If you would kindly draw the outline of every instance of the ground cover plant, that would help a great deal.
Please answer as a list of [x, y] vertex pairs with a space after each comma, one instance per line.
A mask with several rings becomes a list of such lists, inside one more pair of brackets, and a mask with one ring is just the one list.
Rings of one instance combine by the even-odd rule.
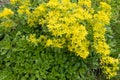
[[[113, 19], [112, 17], [111, 23], [112, 29], [114, 33], [114, 39], [116, 39], [116, 44], [115, 49], [116, 47], [115, 52], [116, 50], [115, 54], [112, 55], [115, 56], [115, 57], [120, 59], [120, 52], [119, 54], [120, 50], [120, 47], [119, 49], [120, 45], [120, 1], [119, 0], [115, 0], [111, 2], [111, 5], [113, 9], [112, 8], [113, 15]], [[119, 69], [117, 77], [113, 78], [113, 80], [119, 80], [120, 78], [120, 71]], [[119, 66], [120, 68], [120, 65]]]
[[96, 1], [96, 2], [89, 0], [40, 0], [36, 1], [32, 0], [10, 0], [10, 4], [5, 6], [6, 7], [1, 8], [0, 15], [0, 73], [0, 79], [3, 80], [106, 80], [116, 76], [119, 69], [119, 61], [117, 57], [111, 55], [115, 53], [114, 49], [114, 43], [112, 40], [113, 38], [111, 37], [113, 33], [111, 30], [110, 22], [112, 13], [110, 5], [103, 1]]

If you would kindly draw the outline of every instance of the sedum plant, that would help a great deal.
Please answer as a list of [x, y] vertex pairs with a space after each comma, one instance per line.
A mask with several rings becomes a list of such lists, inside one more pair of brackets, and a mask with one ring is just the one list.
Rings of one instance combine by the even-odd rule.
[[[51, 0], [45, 1], [40, 0], [36, 1], [32, 0], [10, 0], [10, 4], [8, 8], [4, 8], [0, 13], [0, 21], [1, 35], [4, 36], [0, 43], [1, 49], [1, 59], [5, 57], [3, 61], [2, 64], [5, 60], [6, 62], [5, 68], [12, 68], [13, 72], [17, 75], [18, 74], [19, 76], [15, 79], [19, 80], [22, 75], [26, 74], [26, 76], [33, 76], [29, 71], [30, 67], [28, 67], [28, 71], [27, 73], [27, 69], [22, 68], [22, 64], [25, 68], [26, 66], [31, 64], [35, 64], [36, 63], [31, 63], [29, 64], [29, 60], [27, 64], [23, 62], [19, 63], [21, 66], [21, 70], [26, 70], [25, 72], [20, 74], [19, 69], [15, 71], [16, 67], [13, 66], [18, 63], [14, 62], [15, 61], [12, 62], [12, 56], [10, 55], [18, 53], [20, 54], [16, 55], [17, 58], [13, 57], [18, 60], [19, 56], [20, 55], [24, 53], [29, 55], [29, 51], [30, 53], [32, 58], [35, 59], [34, 57], [34, 53], [38, 59], [43, 59], [37, 55], [41, 55], [41, 51], [45, 53], [45, 52], [50, 53], [55, 51], [55, 54], [61, 55], [59, 53], [59, 51], [62, 55], [66, 55], [67, 52], [68, 54], [67, 55], [75, 54], [77, 56], [73, 58], [79, 57], [81, 62], [79, 63], [86, 61], [84, 65], [88, 65], [88, 69], [95, 70], [100, 69], [107, 79], [109, 79], [117, 74], [118, 67], [119, 63], [118, 59], [116, 59], [110, 56], [111, 50], [111, 49], [108, 42], [107, 44], [106, 34], [108, 25], [110, 24], [111, 12], [111, 6], [108, 4], [104, 2], [100, 2], [98, 7], [94, 9], [91, 0], [80, 0], [76, 1], [64, 0]], [[49, 72], [44, 75], [42, 73], [40, 77], [42, 78], [39, 80], [45, 80], [43, 79], [50, 80], [56, 80], [60, 78], [50, 78], [45, 77], [51, 72], [47, 71], [47, 72]], [[90, 58], [95, 57], [97, 61], [95, 66], [93, 67], [89, 65], [88, 64]], [[4, 40], [6, 41], [7, 37], [8, 39], [9, 45], [1, 44], [6, 42]], [[74, 80], [72, 77], [63, 78], [66, 80], [67, 79]], [[5, 70], [4, 69], [1, 64], [0, 68], [1, 70]], [[21, 79], [26, 80], [29, 78], [22, 77]], [[6, 57], [7, 53], [11, 59], [7, 58]], [[11, 63], [7, 64], [7, 60], [11, 62]], [[35, 80], [37, 78], [33, 77], [31, 77]], [[95, 60], [90, 63], [95, 63]], [[48, 65], [53, 67], [52, 64]], [[51, 54], [51, 56], [54, 55], [54, 54]], [[47, 60], [43, 62], [45, 63]], [[88, 79], [83, 78], [86, 80]], [[76, 64], [76, 62], [73, 63]], [[17, 72], [18, 70], [19, 74]], [[22, 41], [23, 43], [20, 42]], [[42, 50], [39, 49], [41, 48]], [[93, 55], [95, 56], [90, 56]], [[73, 57], [68, 57], [71, 58]], [[68, 64], [63, 64], [66, 65]], [[93, 68], [96, 67], [98, 68]]]

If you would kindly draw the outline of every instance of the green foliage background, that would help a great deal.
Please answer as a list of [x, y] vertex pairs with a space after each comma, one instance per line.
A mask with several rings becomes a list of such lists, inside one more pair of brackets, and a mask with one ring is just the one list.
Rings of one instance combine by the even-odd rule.
[[[112, 29], [114, 33], [114, 38], [116, 41], [116, 47], [115, 45], [116, 54], [111, 54], [114, 56], [119, 58], [120, 61], [120, 0], [112, 0], [111, 5], [113, 7], [112, 12], [113, 12], [113, 16], [111, 22]], [[117, 75], [114, 79], [113, 77], [113, 80], [120, 80], [120, 69], [118, 72], [118, 77]], [[120, 66], [120, 65], [119, 64], [119, 66]]]
[[[99, 67], [99, 61], [98, 57], [99, 55], [96, 56], [95, 53], [92, 53], [88, 58], [84, 60], [79, 57], [78, 57], [65, 49], [51, 48], [44, 48], [44, 46], [42, 43], [37, 46], [37, 47], [32, 45], [32, 44], [27, 41], [25, 36], [30, 32], [31, 32], [31, 29], [28, 28], [21, 25], [16, 29], [9, 29], [11, 30], [0, 29], [0, 73], [0, 80], [106, 80], [105, 76], [101, 73], [101, 71]], [[120, 53], [120, 31], [119, 33], [120, 27], [120, 6], [120, 1], [118, 0], [110, 0], [112, 1], [111, 4], [113, 8], [113, 17], [111, 21], [111, 26], [113, 30], [113, 33], [112, 31], [109, 33], [113, 34], [114, 32], [114, 38], [113, 36], [108, 36], [108, 38], [112, 38], [113, 39], [109, 41], [113, 41], [113, 43], [110, 45], [113, 45], [113, 49], [112, 51], [117, 54], [110, 54], [113, 56], [117, 58], [119, 58], [120, 56], [119, 51]], [[19, 23], [24, 23], [25, 18], [20, 16], [18, 20]], [[118, 76], [117, 76], [110, 80], [119, 80], [120, 78], [120, 74], [118, 71]], [[97, 1], [99, 0], [93, 0], [95, 1], [94, 4], [97, 5]], [[116, 43], [114, 43], [115, 41], [112, 40], [116, 38]], [[32, 3], [35, 5], [37, 5], [37, 3]], [[78, 0], [72, 0], [73, 2]], [[20, 22], [19, 20], [23, 19]], [[9, 7], [11, 6], [5, 5]], [[42, 0], [37, 0], [40, 1]]]

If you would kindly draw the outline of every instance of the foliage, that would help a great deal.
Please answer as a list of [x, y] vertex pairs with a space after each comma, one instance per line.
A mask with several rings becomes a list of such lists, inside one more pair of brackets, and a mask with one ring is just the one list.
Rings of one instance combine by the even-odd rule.
[[[113, 6], [112, 13], [113, 11], [113, 16], [111, 21], [111, 25], [114, 33], [114, 37], [116, 40], [116, 44], [115, 48], [116, 52], [113, 54], [111, 55], [117, 58], [119, 58], [119, 62], [120, 60], [120, 47], [119, 49], [120, 45], [120, 33], [119, 32], [120, 28], [119, 24], [120, 26], [120, 1], [118, 0], [113, 0], [115, 1], [112, 0], [111, 3], [112, 8]], [[118, 71], [118, 75], [114, 78], [111, 80], [115, 80], [120, 79], [120, 70]], [[119, 67], [120, 68], [120, 64]]]
[[56, 80], [60, 79], [61, 80], [65, 80], [69, 79], [72, 80], [98, 80], [102, 75], [102, 79], [109, 79], [117, 75], [118, 65], [119, 64], [118, 59], [111, 57], [112, 50], [111, 39], [109, 36], [112, 34], [110, 31], [111, 30], [109, 25], [111, 16], [111, 6], [104, 2], [97, 3], [97, 6], [91, 4], [91, 0], [71, 0], [71, 2], [68, 0], [40, 0], [36, 1], [32, 0], [10, 0], [10, 5], [4, 8], [0, 13], [0, 29], [1, 27], [0, 34], [0, 68], [1, 74], [0, 79], [3, 80]]

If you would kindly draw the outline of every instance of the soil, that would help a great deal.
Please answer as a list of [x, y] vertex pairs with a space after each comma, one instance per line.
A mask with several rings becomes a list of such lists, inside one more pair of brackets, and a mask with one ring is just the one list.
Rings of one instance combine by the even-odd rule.
[[0, 0], [0, 7], [5, 4], [8, 4], [9, 2], [9, 0]]

